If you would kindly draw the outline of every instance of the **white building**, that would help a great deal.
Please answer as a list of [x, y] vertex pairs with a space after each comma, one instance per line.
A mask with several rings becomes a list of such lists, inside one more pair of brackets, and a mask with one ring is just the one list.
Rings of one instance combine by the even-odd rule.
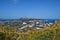
[[25, 22], [23, 22], [23, 25], [28, 24]]

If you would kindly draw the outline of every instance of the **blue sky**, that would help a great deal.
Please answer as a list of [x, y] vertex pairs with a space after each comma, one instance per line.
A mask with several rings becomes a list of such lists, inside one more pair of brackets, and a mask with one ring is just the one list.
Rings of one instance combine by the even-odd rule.
[[23, 17], [33, 18], [37, 18], [50, 19], [60, 19], [60, 0], [0, 0], [0, 18], [9, 19], [13, 19]]

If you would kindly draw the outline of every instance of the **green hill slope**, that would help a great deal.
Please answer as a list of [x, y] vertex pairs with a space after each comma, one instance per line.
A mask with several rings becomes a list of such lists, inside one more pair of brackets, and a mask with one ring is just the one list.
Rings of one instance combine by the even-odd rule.
[[0, 40], [60, 40], [60, 21], [57, 21], [54, 25], [49, 28], [45, 28], [41, 30], [37, 30], [25, 32], [21, 32], [12, 28], [13, 27], [4, 27], [0, 25]]

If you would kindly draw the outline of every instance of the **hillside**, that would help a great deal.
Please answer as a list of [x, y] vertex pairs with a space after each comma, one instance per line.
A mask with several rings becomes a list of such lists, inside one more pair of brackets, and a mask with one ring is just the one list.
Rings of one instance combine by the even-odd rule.
[[14, 27], [9, 27], [0, 25], [0, 40], [60, 40], [60, 21], [57, 21], [55, 24], [48, 28], [44, 28], [40, 30], [35, 30], [31, 29], [27, 32], [22, 32], [13, 28]]

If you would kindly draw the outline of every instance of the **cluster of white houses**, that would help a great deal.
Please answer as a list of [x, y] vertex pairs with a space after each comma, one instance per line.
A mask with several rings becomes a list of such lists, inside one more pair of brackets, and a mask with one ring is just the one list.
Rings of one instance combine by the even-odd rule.
[[22, 24], [23, 26], [18, 29], [23, 29], [29, 27], [34, 27], [36, 29], [41, 29], [45, 27], [49, 27], [54, 23], [50, 22], [47, 22], [43, 20], [30, 20], [32, 21], [24, 22]]
[[[32, 28], [32, 27], [36, 29], [41, 29], [45, 27], [49, 27], [53, 24], [55, 23], [51, 22], [47, 22], [46, 20], [34, 20], [24, 21], [18, 20], [16, 21], [8, 21], [0, 22], [0, 23], [5, 24], [9, 26], [12, 25], [18, 25], [18, 23], [20, 27], [18, 27], [19, 30], [24, 29], [28, 27]], [[21, 25], [23, 26], [20, 26]], [[16, 27], [17, 27], [18, 26], [16, 26]]]

